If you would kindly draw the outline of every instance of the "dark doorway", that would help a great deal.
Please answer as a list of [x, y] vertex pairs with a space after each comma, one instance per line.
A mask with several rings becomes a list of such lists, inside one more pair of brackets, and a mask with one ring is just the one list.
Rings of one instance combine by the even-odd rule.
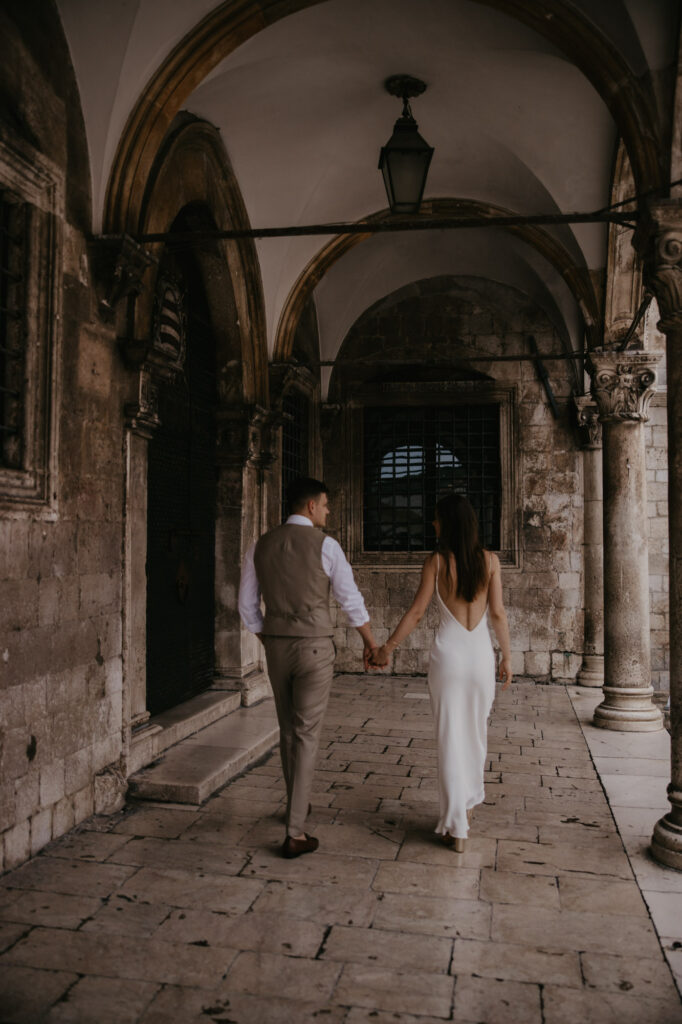
[[[167, 259], [159, 274], [157, 330], [185, 339], [182, 371], [159, 381], [158, 407], [160, 423], [149, 445], [148, 479], [147, 614], [147, 707], [153, 715], [203, 692], [212, 682], [214, 666], [214, 616], [216, 484], [216, 352], [205, 291], [196, 261], [188, 253]], [[179, 217], [172, 230], [187, 230]]]

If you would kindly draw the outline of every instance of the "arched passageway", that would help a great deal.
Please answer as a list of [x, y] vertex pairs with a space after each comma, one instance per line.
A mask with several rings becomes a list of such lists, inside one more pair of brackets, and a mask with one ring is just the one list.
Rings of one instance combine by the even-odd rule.
[[[213, 1008], [245, 1021], [299, 1008], [298, 958], [320, 982], [299, 1019], [323, 1010], [347, 1024], [375, 1012], [482, 1019], [517, 1001], [529, 1020], [590, 1017], [595, 988], [615, 1015], [638, 1018], [640, 984], [655, 985], [659, 1019], [671, 1014], [670, 982], [640, 894], [663, 936], [667, 909], [656, 895], [647, 848], [672, 869], [682, 864], [682, 684], [679, 376], [680, 140], [678, 5], [521, 0], [295, 0], [231, 3], [136, 0], [118, 13], [70, 0], [40, 5], [9, 0], [0, 15], [8, 56], [0, 68], [0, 619], [0, 683], [9, 711], [0, 728], [0, 865], [20, 881], [0, 909], [10, 933], [9, 969], [53, 973], [45, 1014], [73, 982], [75, 1003], [100, 983], [70, 977], [84, 932], [108, 931], [109, 909], [93, 905], [60, 950], [50, 910], [31, 934], [14, 934], [32, 913], [30, 887], [62, 896], [61, 853], [93, 870], [103, 898], [144, 905], [154, 942], [173, 943], [179, 1003], [192, 1016], [208, 1008], [185, 983], [206, 966]], [[270, 855], [282, 802], [277, 765], [271, 760], [220, 793], [221, 786], [270, 750], [277, 738], [261, 645], [240, 621], [236, 599], [243, 560], [254, 540], [283, 518], [285, 485], [301, 472], [325, 478], [332, 488], [332, 530], [350, 558], [379, 640], [407, 605], [432, 542], [430, 508], [443, 488], [474, 496], [489, 544], [500, 553], [518, 689], [497, 706], [490, 730], [489, 793], [470, 860], [455, 867], [425, 837], [435, 789], [423, 676], [437, 620], [431, 611], [380, 682], [358, 677], [355, 636], [335, 610], [339, 687], [328, 726], [314, 822], [327, 846], [301, 878]], [[434, 153], [415, 230], [396, 231], [375, 161], [399, 111], [383, 80], [401, 70], [423, 78], [427, 87], [412, 109]], [[20, 867], [93, 814], [118, 813], [129, 791], [185, 807], [136, 808]], [[122, 950], [120, 972], [161, 1015], [168, 1009], [167, 974], [143, 978]], [[187, 877], [189, 847], [209, 874], [220, 912]], [[394, 969], [413, 953], [422, 936], [430, 953], [412, 962], [407, 995]], [[519, 898], [538, 912], [527, 950]], [[662, 710], [669, 697], [672, 762], [667, 768]], [[458, 924], [443, 924], [437, 904], [444, 901]], [[202, 967], [188, 947], [208, 942]], [[225, 938], [224, 909], [241, 938]], [[225, 948], [235, 953], [223, 992]]]

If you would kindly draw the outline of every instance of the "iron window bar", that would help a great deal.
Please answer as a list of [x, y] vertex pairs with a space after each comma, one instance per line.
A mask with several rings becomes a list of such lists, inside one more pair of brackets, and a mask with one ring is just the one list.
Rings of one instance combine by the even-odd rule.
[[24, 370], [26, 354], [26, 339], [23, 329], [25, 314], [25, 265], [27, 253], [27, 204], [6, 189], [0, 191], [0, 465], [9, 468], [20, 468], [23, 460], [24, 384]]

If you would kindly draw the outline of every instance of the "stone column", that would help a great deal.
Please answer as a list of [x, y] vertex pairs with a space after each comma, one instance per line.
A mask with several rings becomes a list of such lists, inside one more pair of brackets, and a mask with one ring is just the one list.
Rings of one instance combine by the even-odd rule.
[[682, 392], [682, 205], [679, 201], [669, 200], [652, 205], [648, 258], [645, 263], [646, 281], [656, 295], [662, 319], [658, 328], [666, 335], [668, 432], [670, 573], [670, 682], [671, 780], [668, 786], [668, 797], [672, 809], [655, 824], [651, 845], [652, 856], [668, 866], [682, 870], [682, 406], [680, 399]]
[[583, 662], [577, 677], [578, 685], [592, 687], [602, 687], [604, 680], [604, 605], [603, 582], [603, 530], [602, 431], [597, 404], [588, 396], [576, 396], [575, 401], [583, 455], [584, 499], [584, 649]]
[[643, 424], [646, 420], [648, 403], [655, 389], [658, 354], [639, 351], [596, 350], [590, 353], [592, 388], [603, 430], [604, 635], [604, 700], [595, 710], [594, 725], [618, 731], [653, 731], [663, 728], [663, 716], [652, 700], [653, 690], [650, 679], [649, 583], [645, 459]]

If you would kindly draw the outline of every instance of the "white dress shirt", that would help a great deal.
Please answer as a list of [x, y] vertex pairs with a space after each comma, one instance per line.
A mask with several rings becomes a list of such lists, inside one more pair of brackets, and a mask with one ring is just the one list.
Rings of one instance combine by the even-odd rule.
[[[351, 626], [358, 627], [369, 621], [364, 601], [354, 580], [352, 569], [337, 541], [330, 536], [326, 536], [321, 547], [321, 562], [323, 570], [330, 580], [332, 594], [347, 616]], [[247, 629], [254, 633], [261, 633], [264, 621], [261, 609], [261, 593], [256, 574], [254, 560], [255, 542], [247, 552], [243, 565], [240, 583], [238, 607], [241, 618]], [[313, 527], [311, 520], [304, 516], [295, 514], [288, 517], [286, 524], [308, 526]]]

